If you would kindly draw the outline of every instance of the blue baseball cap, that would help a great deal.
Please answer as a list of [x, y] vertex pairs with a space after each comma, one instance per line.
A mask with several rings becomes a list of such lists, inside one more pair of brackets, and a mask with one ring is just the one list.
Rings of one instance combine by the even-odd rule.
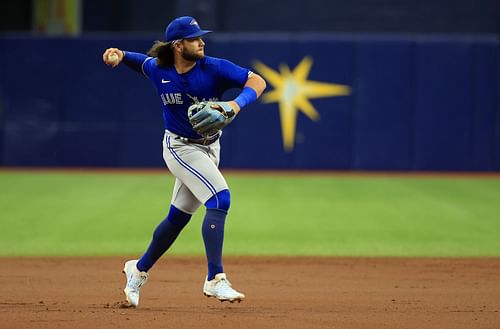
[[165, 31], [165, 41], [170, 42], [176, 40], [186, 39], [200, 37], [208, 33], [213, 32], [208, 30], [202, 30], [195, 19], [189, 16], [183, 16], [175, 19], [168, 25]]

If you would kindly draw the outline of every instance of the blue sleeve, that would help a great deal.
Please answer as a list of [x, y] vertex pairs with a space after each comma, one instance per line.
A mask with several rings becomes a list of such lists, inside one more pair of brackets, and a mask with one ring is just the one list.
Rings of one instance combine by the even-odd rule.
[[149, 78], [151, 70], [151, 65], [155, 63], [154, 58], [145, 55], [141, 53], [132, 52], [124, 51], [124, 55], [123, 62], [130, 68], [141, 74], [143, 74]]
[[224, 59], [220, 59], [218, 67], [218, 72], [221, 77], [225, 80], [229, 82], [233, 87], [243, 88], [243, 87], [248, 79], [250, 72], [248, 69], [239, 66], [235, 64], [230, 61]]

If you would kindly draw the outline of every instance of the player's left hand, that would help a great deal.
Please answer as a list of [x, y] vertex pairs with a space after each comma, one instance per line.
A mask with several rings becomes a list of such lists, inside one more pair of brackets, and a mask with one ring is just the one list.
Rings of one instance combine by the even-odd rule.
[[200, 135], [205, 136], [210, 135], [231, 123], [236, 114], [235, 110], [230, 102], [203, 102], [191, 106], [188, 112], [189, 119], [194, 128]]

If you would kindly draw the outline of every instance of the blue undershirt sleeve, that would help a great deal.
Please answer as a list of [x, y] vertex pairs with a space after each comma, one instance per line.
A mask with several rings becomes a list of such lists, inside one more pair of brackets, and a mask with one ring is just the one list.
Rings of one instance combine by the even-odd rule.
[[128, 67], [141, 74], [148, 75], [143, 71], [143, 66], [145, 62], [148, 58], [145, 54], [139, 53], [134, 52], [124, 51], [123, 63], [128, 66]]

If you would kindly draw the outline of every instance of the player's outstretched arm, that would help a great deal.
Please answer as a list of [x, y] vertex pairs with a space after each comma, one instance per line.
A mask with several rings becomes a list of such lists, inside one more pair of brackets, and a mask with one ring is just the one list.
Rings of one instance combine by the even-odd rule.
[[143, 72], [143, 64], [148, 57], [144, 54], [140, 53], [127, 51], [116, 48], [107, 48], [103, 54], [103, 59], [104, 63], [113, 67], [114, 68], [122, 62], [128, 67], [132, 69], [142, 75], [146, 73]]

